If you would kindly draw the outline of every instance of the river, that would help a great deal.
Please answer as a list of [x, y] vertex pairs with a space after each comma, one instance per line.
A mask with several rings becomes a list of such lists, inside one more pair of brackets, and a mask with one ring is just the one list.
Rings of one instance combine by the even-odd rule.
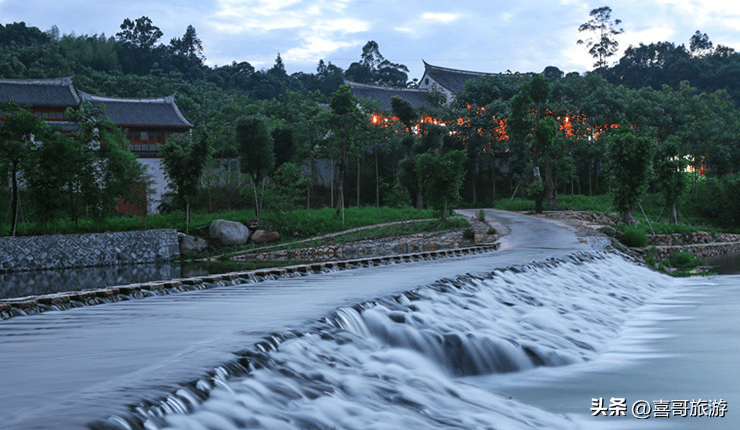
[[[477, 256], [369, 268], [184, 293], [0, 320], [0, 429], [108, 428], [185, 429], [285, 428], [319, 429], [496, 428], [654, 428], [739, 427], [737, 406], [740, 290], [737, 276], [676, 280], [614, 255], [593, 250], [598, 244], [555, 222], [490, 210], [486, 215], [504, 235], [501, 250]], [[637, 401], [684, 400], [724, 401], [723, 417], [681, 417], [636, 419], [631, 408]], [[608, 408], [612, 398], [625, 398], [625, 416], [591, 416], [600, 397]]]

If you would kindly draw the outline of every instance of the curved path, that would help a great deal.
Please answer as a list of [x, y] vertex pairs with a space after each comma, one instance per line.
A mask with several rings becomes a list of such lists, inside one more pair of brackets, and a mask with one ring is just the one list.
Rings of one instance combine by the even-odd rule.
[[[178, 383], [195, 379], [234, 357], [233, 352], [248, 347], [271, 333], [300, 328], [340, 307], [414, 289], [443, 278], [468, 273], [486, 273], [495, 269], [589, 250], [593, 245], [562, 223], [495, 210], [485, 210], [487, 221], [504, 234], [500, 251], [468, 257], [368, 268], [184, 293], [41, 314], [0, 321], [0, 429], [35, 429], [84, 428], [85, 424], [125, 410], [126, 406], [146, 398], [155, 400], [177, 388]], [[478, 210], [462, 211], [469, 216], [477, 216]]]

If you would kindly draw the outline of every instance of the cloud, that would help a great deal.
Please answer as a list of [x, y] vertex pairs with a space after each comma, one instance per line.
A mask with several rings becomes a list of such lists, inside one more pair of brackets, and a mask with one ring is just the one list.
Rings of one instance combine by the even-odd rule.
[[421, 19], [425, 21], [429, 21], [441, 23], [445, 24], [449, 24], [458, 20], [463, 16], [461, 13], [442, 13], [426, 12], [421, 15]]

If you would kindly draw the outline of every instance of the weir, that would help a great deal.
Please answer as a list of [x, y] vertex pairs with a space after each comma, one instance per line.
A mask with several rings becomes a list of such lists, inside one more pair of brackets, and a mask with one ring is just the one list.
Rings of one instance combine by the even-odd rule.
[[[323, 429], [391, 428], [595, 428], [592, 422], [584, 426], [578, 414], [567, 414], [506, 396], [505, 385], [487, 377], [526, 374], [552, 368], [561, 374], [586, 363], [598, 363], [640, 309], [660, 294], [678, 289], [683, 284], [614, 255], [595, 250], [598, 244], [554, 222], [491, 210], [485, 213], [499, 231], [509, 230], [499, 251], [473, 256], [367, 268], [208, 289], [38, 314], [0, 321], [0, 428], [196, 429], [279, 428]], [[632, 419], [624, 428], [634, 428], [643, 422]], [[591, 399], [584, 399], [583, 412], [588, 415]]]

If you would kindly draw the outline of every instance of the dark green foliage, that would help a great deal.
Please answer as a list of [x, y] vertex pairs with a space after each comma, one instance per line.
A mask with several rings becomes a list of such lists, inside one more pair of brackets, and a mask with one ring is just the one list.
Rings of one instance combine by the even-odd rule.
[[378, 44], [374, 41], [369, 41], [363, 47], [360, 62], [356, 62], [351, 64], [345, 73], [345, 77], [350, 81], [354, 82], [397, 87], [406, 87], [407, 83], [409, 70], [405, 65], [393, 63], [383, 57], [380, 53]]
[[626, 124], [608, 133], [607, 143], [609, 162], [609, 169], [612, 180], [612, 191], [615, 207], [622, 212], [625, 223], [630, 224], [634, 223], [633, 211], [639, 198], [646, 190], [651, 171], [650, 161], [651, 157], [651, 140], [647, 137], [637, 136], [629, 125]]
[[196, 194], [200, 186], [204, 169], [211, 152], [207, 137], [203, 135], [195, 142], [189, 134], [171, 138], [160, 150], [163, 166], [171, 187], [175, 192], [180, 204], [184, 203], [185, 208], [186, 230], [188, 229], [190, 217], [190, 201]]
[[728, 175], [720, 179], [709, 179], [702, 189], [700, 210], [705, 217], [713, 219], [721, 226], [740, 226], [740, 174]]
[[691, 253], [687, 252], [676, 252], [671, 255], [668, 262], [669, 266], [674, 268], [685, 269], [693, 268], [699, 266], [706, 264], [702, 259], [695, 258]]
[[463, 238], [470, 240], [472, 240], [475, 238], [475, 234], [473, 230], [470, 228], [468, 228], [463, 231]]
[[430, 153], [424, 153], [417, 156], [415, 162], [415, 169], [426, 200], [431, 206], [439, 212], [442, 220], [446, 220], [448, 211], [452, 205], [458, 202], [460, 198], [460, 191], [465, 173], [464, 165], [467, 157], [466, 152], [459, 150], [453, 150], [438, 157]]
[[273, 170], [275, 159], [272, 136], [269, 132], [264, 119], [257, 116], [245, 116], [238, 119], [236, 126], [236, 138], [239, 146], [241, 171], [251, 177], [254, 189], [255, 199], [255, 215], [259, 220], [262, 201], [261, 194], [265, 187], [264, 179]]
[[633, 227], [626, 227], [622, 233], [620, 240], [623, 244], [629, 247], [646, 247], [648, 243], [647, 233], [644, 230]]
[[305, 195], [306, 179], [302, 170], [298, 165], [289, 162], [281, 164], [271, 177], [272, 187], [268, 195], [268, 200], [267, 207], [283, 212], [300, 208], [305, 200]]

